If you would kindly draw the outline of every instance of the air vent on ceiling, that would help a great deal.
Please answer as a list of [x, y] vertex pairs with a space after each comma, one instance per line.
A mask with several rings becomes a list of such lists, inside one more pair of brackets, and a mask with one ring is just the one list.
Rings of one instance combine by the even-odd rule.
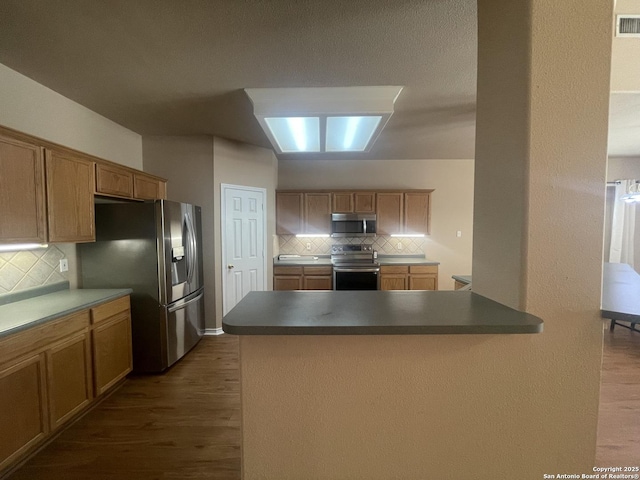
[[640, 37], [640, 15], [617, 15], [616, 26], [616, 37]]

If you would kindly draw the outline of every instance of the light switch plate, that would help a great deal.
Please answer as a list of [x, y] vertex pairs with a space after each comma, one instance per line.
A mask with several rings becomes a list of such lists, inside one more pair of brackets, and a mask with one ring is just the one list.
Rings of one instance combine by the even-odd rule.
[[64, 258], [62, 259], [60, 259], [59, 264], [60, 272], [64, 272], [68, 271], [68, 259]]

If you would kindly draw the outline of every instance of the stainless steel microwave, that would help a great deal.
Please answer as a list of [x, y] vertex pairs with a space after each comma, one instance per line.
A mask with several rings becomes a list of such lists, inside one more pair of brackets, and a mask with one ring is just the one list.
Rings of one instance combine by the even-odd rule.
[[376, 214], [332, 214], [331, 219], [331, 237], [371, 237], [376, 236]]

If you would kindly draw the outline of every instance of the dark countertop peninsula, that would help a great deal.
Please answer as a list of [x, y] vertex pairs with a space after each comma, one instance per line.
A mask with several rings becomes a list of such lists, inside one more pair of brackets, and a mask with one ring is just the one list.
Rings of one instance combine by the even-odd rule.
[[471, 284], [472, 282], [472, 276], [470, 275], [452, 275], [452, 278], [457, 281], [466, 285]]
[[223, 319], [223, 330], [227, 333], [239, 335], [410, 335], [433, 334], [517, 334], [542, 332], [543, 322], [538, 317], [512, 309], [472, 292], [460, 291], [272, 291], [266, 292], [251, 292], [232, 309]]

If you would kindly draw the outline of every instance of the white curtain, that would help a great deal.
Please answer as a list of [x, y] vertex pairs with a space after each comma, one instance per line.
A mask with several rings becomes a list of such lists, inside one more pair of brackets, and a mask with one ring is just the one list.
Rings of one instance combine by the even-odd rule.
[[616, 186], [615, 199], [613, 208], [611, 232], [611, 243], [609, 255], [609, 262], [616, 263], [627, 263], [634, 268], [634, 240], [636, 207], [636, 203], [627, 203], [619, 197], [635, 189], [635, 179], [628, 180], [620, 180]]

